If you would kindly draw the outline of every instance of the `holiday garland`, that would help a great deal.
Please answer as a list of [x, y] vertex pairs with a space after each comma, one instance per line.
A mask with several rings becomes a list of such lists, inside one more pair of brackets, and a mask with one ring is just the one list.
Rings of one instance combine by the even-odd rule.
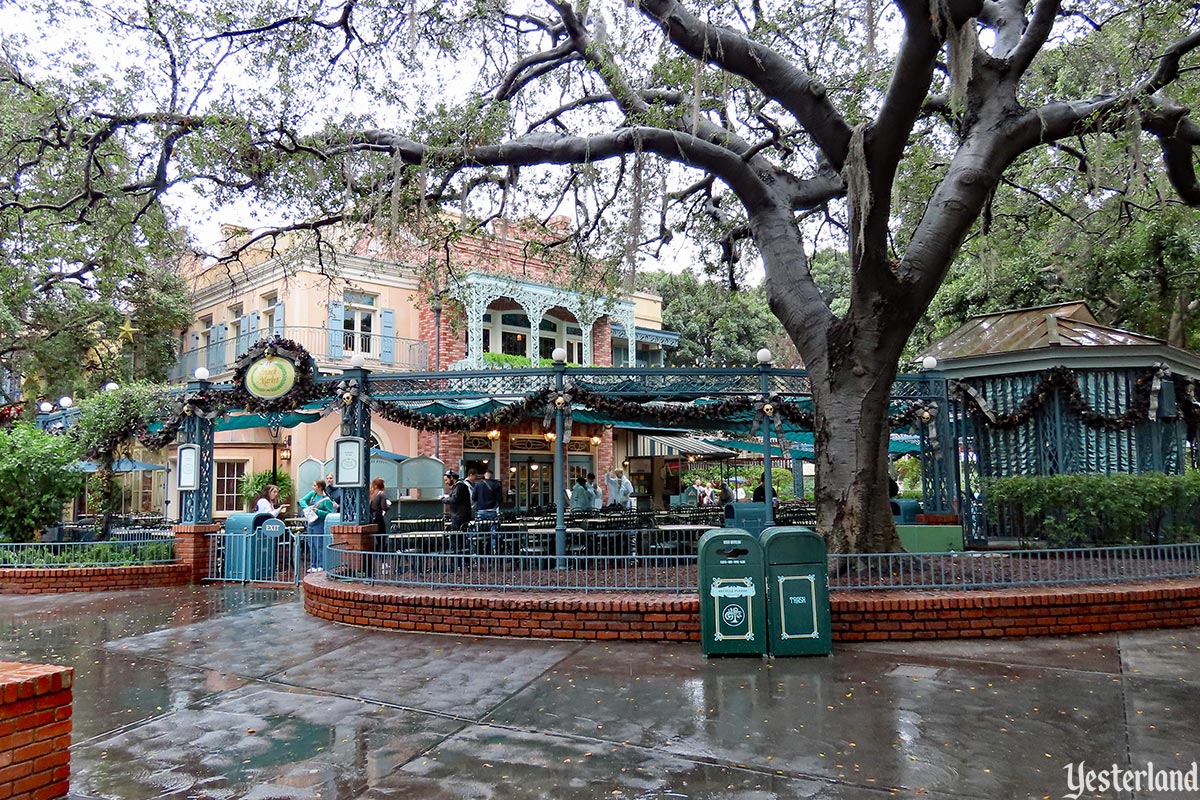
[[360, 398], [375, 412], [388, 421], [419, 430], [447, 433], [459, 433], [486, 428], [495, 428], [514, 424], [542, 409], [555, 393], [554, 389], [544, 389], [510, 406], [480, 415], [452, 414], [436, 414], [417, 411], [399, 402], [385, 401], [367, 397]]
[[1006, 414], [996, 413], [975, 388], [963, 383], [954, 384], [952, 388], [971, 408], [977, 419], [995, 429], [1010, 430], [1025, 424], [1050, 400], [1054, 391], [1062, 391], [1067, 409], [1080, 418], [1084, 425], [1094, 429], [1113, 431], [1127, 430], [1137, 423], [1150, 419], [1151, 399], [1159, 382], [1163, 376], [1160, 370], [1148, 371], [1137, 378], [1129, 407], [1121, 413], [1109, 415], [1096, 411], [1088, 402], [1080, 390], [1078, 379], [1073, 371], [1065, 367], [1053, 367], [1042, 372], [1039, 382], [1021, 401], [1015, 410]]

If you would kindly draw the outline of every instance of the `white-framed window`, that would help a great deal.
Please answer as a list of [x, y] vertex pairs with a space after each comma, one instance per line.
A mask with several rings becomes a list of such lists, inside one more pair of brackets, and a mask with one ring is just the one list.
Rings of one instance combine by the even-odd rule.
[[528, 318], [524, 313], [514, 312], [502, 312], [499, 319], [501, 352], [505, 354], [523, 356], [528, 355], [527, 344], [527, 338], [530, 334], [530, 327]]
[[369, 356], [373, 351], [372, 337], [376, 329], [375, 319], [377, 312], [376, 304], [378, 300], [376, 296], [358, 292], [345, 292], [343, 298], [344, 308], [343, 327], [344, 333], [343, 348], [346, 353], [359, 353]]
[[214, 510], [216, 514], [239, 512], [245, 507], [241, 497], [242, 484], [245, 477], [246, 461], [217, 461], [214, 465], [213, 489], [214, 505]]
[[206, 349], [212, 342], [212, 337], [213, 319], [212, 315], [207, 315], [200, 318], [198, 322], [199, 334], [199, 346]]
[[228, 331], [227, 335], [229, 339], [237, 340], [243, 332], [241, 327], [243, 323], [242, 317], [244, 308], [242, 304], [239, 303], [228, 307]]
[[278, 301], [278, 296], [276, 292], [271, 292], [262, 296], [261, 301], [262, 310], [260, 313], [260, 326], [261, 336], [268, 338], [274, 333]]

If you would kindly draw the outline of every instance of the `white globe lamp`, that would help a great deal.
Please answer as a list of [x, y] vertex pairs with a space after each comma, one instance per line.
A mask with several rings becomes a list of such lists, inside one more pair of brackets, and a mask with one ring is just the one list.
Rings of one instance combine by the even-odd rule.
[[756, 357], [759, 364], [767, 364], [771, 363], [773, 357], [771, 351], [766, 348], [762, 348], [757, 352]]
[[922, 359], [921, 364], [923, 370], [932, 370], [937, 368], [939, 362], [935, 356], [927, 355]]
[[106, 383], [102, 387], [104, 391], [111, 391], [115, 390], [119, 388], [119, 383], [111, 381]]
[[201, 366], [196, 368], [193, 374], [195, 379], [200, 380], [207, 380], [210, 376], [209, 370], [205, 367]]
[[59, 398], [59, 406], [65, 409], [70, 408], [73, 404], [73, 398], [69, 396], [63, 396]]
[[567, 359], [567, 351], [561, 347], [553, 349], [551, 356], [553, 360], [558, 363], [564, 363]]
[[365, 365], [365, 356], [361, 353], [354, 353], [350, 359], [351, 366], [356, 369], [362, 369]]

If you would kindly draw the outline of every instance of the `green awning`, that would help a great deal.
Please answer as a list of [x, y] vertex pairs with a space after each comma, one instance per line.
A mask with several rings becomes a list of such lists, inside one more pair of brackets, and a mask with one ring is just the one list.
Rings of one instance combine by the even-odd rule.
[[291, 413], [270, 414], [244, 413], [221, 417], [214, 422], [214, 430], [219, 431], [240, 430], [254, 428], [265, 428], [275, 424], [282, 428], [293, 428], [301, 424], [318, 421], [321, 417], [319, 413], [289, 412]]

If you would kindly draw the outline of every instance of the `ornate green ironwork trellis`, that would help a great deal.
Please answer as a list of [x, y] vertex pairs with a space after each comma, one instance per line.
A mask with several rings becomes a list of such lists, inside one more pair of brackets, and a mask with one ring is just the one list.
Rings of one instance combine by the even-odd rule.
[[[425, 414], [409, 406], [429, 401], [497, 400], [510, 405], [494, 415], [545, 416], [546, 424], [569, 425], [571, 411], [575, 404], [604, 406], [608, 413], [696, 427], [720, 428], [724, 414], [736, 411], [754, 414], [754, 428], [762, 428], [765, 447], [785, 426], [811, 427], [811, 386], [807, 371], [776, 369], [769, 365], [740, 369], [652, 369], [571, 368], [561, 365], [548, 369], [514, 369], [425, 373], [371, 373], [362, 369], [348, 370], [341, 375], [315, 378], [302, 396], [305, 407], [323, 407], [324, 412], [341, 411], [343, 436], [370, 437], [372, 412], [410, 427], [466, 432], [490, 421], [489, 417], [469, 416], [448, 420], [446, 414]], [[954, 456], [954, 437], [945, 380], [933, 374], [898, 376], [893, 386], [892, 424], [915, 427], [921, 435], [927, 505], [934, 512], [949, 512], [957, 507], [958, 483]], [[201, 446], [200, 487], [183, 492], [183, 522], [196, 524], [210, 521], [209, 505], [203, 499], [212, 495], [213, 414], [232, 412], [241, 394], [237, 385], [195, 380], [186, 385], [179, 410], [187, 440]], [[366, 501], [348, 490], [343, 499], [342, 520], [345, 524], [365, 523]], [[179, 429], [181, 419], [166, 420], [165, 429]], [[271, 411], [294, 410], [277, 401]], [[563, 447], [564, 435], [556, 438], [556, 448]]]

